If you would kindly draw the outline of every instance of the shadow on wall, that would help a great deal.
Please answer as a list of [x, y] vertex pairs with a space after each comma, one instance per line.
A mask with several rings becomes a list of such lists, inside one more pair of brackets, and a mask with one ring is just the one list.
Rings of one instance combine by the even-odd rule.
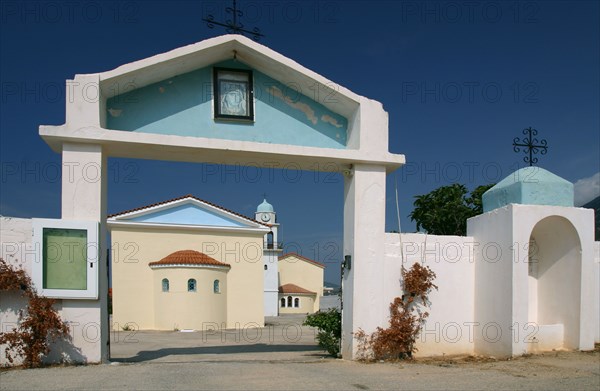
[[73, 345], [71, 339], [67, 340], [63, 340], [57, 341], [51, 345], [51, 350], [49, 354], [44, 358], [43, 362], [46, 364], [65, 363], [74, 364], [82, 364], [87, 363], [87, 358], [81, 353], [81, 349]]
[[[3, 291], [0, 297], [0, 333], [10, 332], [18, 326], [19, 312], [26, 309], [29, 301], [16, 292], [9, 292]], [[81, 349], [74, 346], [71, 340], [72, 334], [68, 340], [58, 340], [51, 344], [50, 349], [50, 353], [42, 360], [44, 364], [67, 363], [87, 363], [86, 357], [81, 354]], [[8, 365], [6, 358], [5, 353], [6, 345], [0, 346], [0, 365]], [[16, 358], [14, 365], [19, 365], [22, 361]]]

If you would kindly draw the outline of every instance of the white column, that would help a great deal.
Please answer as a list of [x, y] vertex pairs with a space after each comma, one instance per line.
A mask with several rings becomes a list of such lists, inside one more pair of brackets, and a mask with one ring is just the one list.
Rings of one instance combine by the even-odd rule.
[[344, 255], [351, 255], [351, 269], [344, 271], [343, 289], [342, 346], [342, 354], [345, 359], [356, 359], [356, 341], [351, 334], [361, 329], [370, 334], [379, 326], [385, 325], [388, 314], [388, 303], [383, 300], [383, 282], [385, 217], [386, 169], [382, 166], [356, 164], [351, 175], [345, 176], [344, 201]]
[[107, 188], [107, 159], [99, 145], [85, 144], [63, 144], [62, 158], [63, 162], [62, 179], [62, 218], [70, 220], [92, 220], [100, 222], [99, 235], [99, 247], [100, 255], [98, 264], [99, 276], [99, 282], [98, 286], [99, 300], [62, 300], [62, 313], [64, 320], [71, 322], [72, 343], [77, 348], [81, 349], [81, 354], [87, 362], [99, 362], [108, 360], [109, 322], [107, 304], [108, 283], [106, 257], [107, 244], [106, 240]]

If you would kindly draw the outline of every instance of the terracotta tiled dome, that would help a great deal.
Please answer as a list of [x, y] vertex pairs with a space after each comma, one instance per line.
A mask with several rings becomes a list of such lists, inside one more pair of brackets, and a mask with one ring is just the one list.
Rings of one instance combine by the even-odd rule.
[[192, 250], [181, 250], [173, 253], [167, 256], [159, 261], [149, 263], [149, 266], [172, 265], [209, 265], [230, 267], [230, 265], [216, 260], [213, 258], [205, 254], [198, 251]]

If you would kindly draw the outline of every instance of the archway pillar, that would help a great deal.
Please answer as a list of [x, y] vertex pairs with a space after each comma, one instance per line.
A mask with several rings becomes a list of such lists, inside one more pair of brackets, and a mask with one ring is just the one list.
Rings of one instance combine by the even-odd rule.
[[386, 168], [382, 165], [355, 164], [351, 172], [345, 176], [344, 191], [344, 255], [351, 257], [351, 267], [345, 269], [343, 281], [342, 356], [346, 359], [356, 359], [357, 344], [352, 334], [360, 329], [368, 333], [375, 331], [376, 327], [386, 323], [388, 303], [383, 300], [383, 268], [385, 219]]
[[100, 145], [88, 144], [64, 143], [62, 147], [62, 182], [61, 217], [65, 220], [86, 220], [99, 222], [98, 294], [98, 300], [78, 300], [62, 299], [62, 318], [70, 323], [72, 342], [78, 349], [87, 362], [108, 362], [109, 322], [107, 302], [108, 282], [106, 257], [107, 241], [106, 219], [107, 213], [107, 157]]

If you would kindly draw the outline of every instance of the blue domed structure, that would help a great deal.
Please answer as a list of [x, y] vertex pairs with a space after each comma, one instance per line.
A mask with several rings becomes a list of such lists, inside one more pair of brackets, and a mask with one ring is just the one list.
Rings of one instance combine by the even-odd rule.
[[544, 205], [574, 207], [574, 189], [572, 183], [542, 168], [533, 166], [519, 169], [507, 177], [483, 194], [482, 199], [483, 207], [483, 211], [487, 212], [512, 203], [517, 204]]
[[256, 213], [265, 212], [269, 212], [273, 213], [274, 211], [274, 210], [273, 206], [266, 201], [266, 199], [264, 199], [262, 203], [257, 207]]

